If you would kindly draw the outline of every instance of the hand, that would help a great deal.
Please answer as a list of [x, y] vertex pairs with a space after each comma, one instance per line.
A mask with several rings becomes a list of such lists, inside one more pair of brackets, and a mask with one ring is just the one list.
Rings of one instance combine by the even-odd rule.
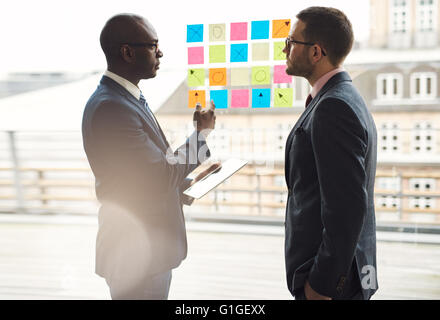
[[195, 183], [201, 180], [206, 176], [212, 172], [220, 168], [221, 167], [221, 163], [220, 162], [212, 164], [210, 167], [209, 167], [197, 175], [191, 182], [191, 186]]
[[214, 129], [215, 125], [216, 116], [215, 113], [215, 105], [213, 101], [211, 100], [209, 109], [203, 110], [199, 102], [196, 105], [196, 110], [194, 113], [193, 117], [193, 121], [195, 124], [197, 131], [202, 131], [205, 136], [205, 137]]
[[305, 296], [307, 300], [332, 300], [332, 298], [321, 295], [315, 291], [311, 287], [308, 281], [308, 279], [305, 284], [304, 291]]

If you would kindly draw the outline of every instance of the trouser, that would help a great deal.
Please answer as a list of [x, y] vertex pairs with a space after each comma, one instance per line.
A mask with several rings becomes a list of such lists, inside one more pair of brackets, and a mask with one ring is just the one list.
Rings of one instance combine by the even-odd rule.
[[117, 278], [105, 279], [110, 289], [111, 298], [114, 300], [167, 300], [169, 292], [172, 274], [171, 270], [164, 272], [146, 277], [146, 278], [138, 283], [134, 284], [122, 278]]

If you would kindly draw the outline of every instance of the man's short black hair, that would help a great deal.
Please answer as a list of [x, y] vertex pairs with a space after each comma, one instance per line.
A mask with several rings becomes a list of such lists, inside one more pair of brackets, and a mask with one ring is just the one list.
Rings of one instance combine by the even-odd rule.
[[314, 6], [301, 11], [296, 17], [304, 23], [305, 23], [305, 27], [303, 34], [305, 41], [316, 43], [323, 47], [328, 56], [331, 63], [335, 66], [339, 65], [351, 51], [354, 41], [354, 37], [351, 23], [343, 12], [334, 8]]

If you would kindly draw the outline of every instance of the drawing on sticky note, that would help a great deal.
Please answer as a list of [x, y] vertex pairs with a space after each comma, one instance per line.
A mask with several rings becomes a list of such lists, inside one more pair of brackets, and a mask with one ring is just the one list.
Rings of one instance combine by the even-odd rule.
[[248, 60], [248, 44], [231, 44], [230, 61], [233, 62], [247, 62]]
[[187, 41], [188, 43], [193, 42], [203, 42], [203, 24], [196, 24], [194, 25], [187, 25]]
[[259, 67], [252, 67], [252, 84], [255, 85], [259, 85], [270, 84], [270, 67], [268, 66], [263, 66]]
[[227, 80], [226, 82], [227, 77], [226, 68], [212, 68], [214, 69], [209, 69], [209, 85], [212, 86], [226, 86]]
[[285, 47], [285, 43], [283, 42], [274, 42], [274, 60], [286, 60], [286, 55], [283, 51], [284, 47]]
[[282, 20], [273, 20], [273, 22], [272, 27], [273, 25], [272, 32], [272, 38], [287, 38], [290, 30], [290, 19], [284, 19]]
[[225, 41], [225, 32], [226, 28], [225, 24], [210, 24], [209, 27], [209, 39], [211, 42], [218, 41]]
[[274, 92], [274, 106], [277, 107], [292, 107], [293, 103], [293, 89], [291, 88], [276, 88]]
[[204, 86], [205, 84], [205, 69], [189, 69], [188, 72], [188, 79], [187, 77], [189, 87], [195, 87]]
[[252, 89], [252, 108], [270, 108], [270, 89]]
[[206, 105], [205, 91], [203, 90], [191, 90], [189, 91], [188, 102], [188, 107], [191, 108], [195, 108], [196, 104], [199, 103], [200, 103], [203, 109]]

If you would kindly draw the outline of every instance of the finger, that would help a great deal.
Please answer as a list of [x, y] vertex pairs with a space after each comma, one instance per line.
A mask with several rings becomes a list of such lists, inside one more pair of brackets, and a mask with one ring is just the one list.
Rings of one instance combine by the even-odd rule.
[[213, 100], [211, 100], [210, 103], [210, 110], [214, 111], [216, 107], [215, 108], [215, 104]]
[[201, 104], [200, 103], [196, 103], [196, 111], [200, 111], [202, 108]]

